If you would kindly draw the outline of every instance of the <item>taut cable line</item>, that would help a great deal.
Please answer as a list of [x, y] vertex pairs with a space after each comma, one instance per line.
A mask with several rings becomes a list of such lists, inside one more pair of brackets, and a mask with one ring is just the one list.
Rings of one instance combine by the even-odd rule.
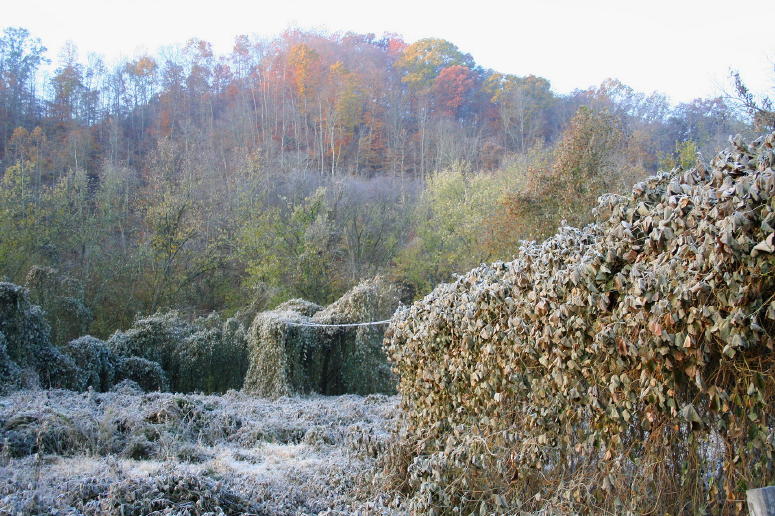
[[300, 322], [286, 321], [287, 324], [295, 326], [322, 327], [351, 327], [370, 326], [381, 325], [390, 323], [391, 319], [386, 320], [369, 322], [356, 323], [338, 324], [326, 324], [314, 323]]

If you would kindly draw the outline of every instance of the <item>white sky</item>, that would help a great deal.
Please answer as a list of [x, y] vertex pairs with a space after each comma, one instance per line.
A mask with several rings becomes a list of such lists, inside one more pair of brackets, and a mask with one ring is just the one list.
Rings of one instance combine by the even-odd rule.
[[229, 51], [236, 34], [252, 34], [269, 39], [290, 26], [365, 33], [396, 32], [410, 42], [425, 37], [445, 38], [472, 55], [479, 65], [506, 73], [540, 75], [550, 80], [555, 91], [563, 93], [597, 84], [612, 76], [642, 92], [663, 91], [675, 102], [720, 94], [722, 88], [729, 88], [728, 69], [737, 68], [753, 91], [775, 97], [775, 39], [772, 28], [775, 3], [765, 0], [734, 2], [715, 0], [467, 0], [381, 0], [377, 1], [357, 0], [28, 0], [7, 2], [0, 10], [0, 27], [23, 26], [50, 48], [47, 55], [54, 60], [65, 40], [74, 40], [83, 58], [90, 52], [102, 53], [109, 62], [145, 51], [154, 52], [163, 46], [179, 44], [194, 36], [210, 41], [220, 53]]

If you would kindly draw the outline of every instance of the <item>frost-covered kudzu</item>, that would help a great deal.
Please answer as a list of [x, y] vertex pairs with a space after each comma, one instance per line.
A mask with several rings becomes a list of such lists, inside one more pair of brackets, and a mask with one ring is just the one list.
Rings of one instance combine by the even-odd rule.
[[306, 326], [310, 324], [336, 325], [389, 319], [400, 303], [400, 290], [382, 277], [362, 282], [326, 308], [301, 300], [292, 300], [278, 306], [274, 310], [257, 314], [248, 332], [248, 342], [250, 353], [250, 367], [245, 378], [244, 389], [249, 392], [270, 397], [313, 392], [325, 394], [392, 392], [396, 385], [382, 348], [384, 326], [338, 327]]
[[141, 357], [134, 356], [130, 357], [122, 357], [117, 359], [115, 365], [115, 379], [118, 384], [124, 380], [130, 380], [136, 383], [145, 391], [165, 391], [169, 390], [169, 383], [167, 375], [158, 363]]
[[82, 388], [90, 388], [102, 392], [107, 391], [115, 384], [116, 364], [118, 359], [108, 348], [104, 341], [88, 335], [73, 340], [62, 347], [62, 352], [71, 357], [82, 371]]
[[596, 211], [597, 223], [581, 229], [564, 228], [541, 244], [525, 243], [512, 262], [480, 266], [397, 314], [386, 334], [386, 346], [397, 375], [406, 416], [405, 439], [388, 462], [397, 485], [409, 490], [412, 509], [418, 512], [532, 512], [553, 503], [563, 512], [733, 513], [741, 510], [746, 488], [775, 482], [775, 214], [775, 133], [746, 144], [738, 137], [708, 165], [662, 173], [634, 187], [631, 196], [602, 196]]
[[224, 392], [230, 389], [240, 389], [248, 365], [244, 329], [234, 318], [223, 322], [217, 314], [191, 321], [184, 320], [176, 310], [137, 319], [129, 330], [117, 332], [109, 339], [108, 344], [113, 353], [124, 356], [135, 356], [159, 363], [168, 376], [171, 390], [182, 392]]
[[21, 383], [21, 371], [18, 365], [12, 360], [7, 351], [7, 344], [4, 334], [0, 332], [0, 395], [4, 395], [18, 388]]
[[10, 283], [0, 283], [0, 333], [4, 346], [6, 359], [4, 369], [9, 370], [9, 376], [0, 377], [0, 389], [11, 390], [22, 386], [22, 383], [38, 383], [45, 388], [62, 388], [78, 390], [82, 384], [81, 371], [73, 361], [51, 343], [50, 328], [40, 307], [30, 304], [29, 292], [26, 288]]
[[92, 312], [84, 303], [84, 294], [82, 286], [74, 279], [50, 267], [33, 266], [29, 271], [25, 280], [25, 286], [30, 290], [30, 301], [44, 310], [51, 329], [51, 340], [56, 345], [62, 345], [86, 333], [93, 318]]
[[[80, 391], [89, 388], [99, 391], [109, 390], [117, 379], [130, 378], [154, 390], [166, 388], [166, 382], [157, 378], [156, 370], [162, 371], [157, 364], [145, 361], [142, 369], [132, 362], [122, 365], [123, 357], [113, 353], [103, 341], [89, 336], [81, 337], [59, 347], [52, 343], [50, 329], [42, 308], [31, 303], [28, 289], [9, 283], [0, 283], [0, 392], [7, 392], [25, 387], [39, 386], [45, 388], [59, 388]], [[138, 379], [139, 371], [149, 372], [150, 377]]]
[[230, 389], [238, 389], [242, 386], [248, 365], [246, 341], [244, 328], [234, 318], [223, 322], [216, 313], [194, 322], [195, 332], [189, 335], [175, 351], [176, 385], [181, 392], [201, 391], [206, 392], [225, 392]]

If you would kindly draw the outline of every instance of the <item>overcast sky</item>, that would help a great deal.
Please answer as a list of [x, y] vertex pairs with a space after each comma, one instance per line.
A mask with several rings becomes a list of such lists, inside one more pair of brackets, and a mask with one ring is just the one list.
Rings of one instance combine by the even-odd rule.
[[775, 11], [772, 1], [760, 0], [737, 2], [714, 0], [602, 0], [508, 0], [429, 1], [419, 0], [246, 0], [26, 0], [9, 2], [0, 9], [0, 27], [19, 26], [27, 28], [49, 48], [48, 56], [54, 60], [64, 41], [73, 40], [83, 56], [92, 51], [104, 55], [109, 62], [198, 37], [212, 42], [219, 52], [229, 51], [236, 34], [252, 34], [268, 39], [291, 27], [381, 34], [385, 32], [399, 33], [409, 42], [426, 37], [445, 38], [472, 55], [479, 65], [506, 73], [540, 75], [550, 80], [555, 91], [563, 93], [597, 84], [612, 76], [642, 92], [663, 91], [675, 102], [720, 94], [722, 88], [729, 88], [728, 69], [738, 69], [751, 89], [775, 97], [775, 40], [771, 24]]

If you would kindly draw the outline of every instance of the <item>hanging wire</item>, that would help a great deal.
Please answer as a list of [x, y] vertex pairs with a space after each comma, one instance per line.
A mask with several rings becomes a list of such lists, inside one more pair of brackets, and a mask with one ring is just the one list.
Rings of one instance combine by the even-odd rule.
[[364, 326], [381, 325], [390, 323], [392, 319], [388, 319], [388, 320], [358, 323], [338, 324], [328, 324], [312, 323], [302, 322], [284, 321], [288, 324], [294, 326], [322, 327], [355, 327]]

